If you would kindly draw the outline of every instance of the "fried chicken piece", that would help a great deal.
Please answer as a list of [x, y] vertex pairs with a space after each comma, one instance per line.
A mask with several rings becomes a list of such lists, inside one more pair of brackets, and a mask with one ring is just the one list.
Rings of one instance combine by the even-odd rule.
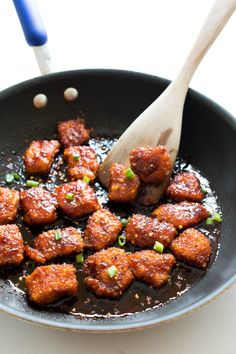
[[69, 216], [73, 218], [78, 218], [85, 215], [90, 214], [101, 208], [100, 207], [99, 202], [93, 189], [85, 182], [81, 180], [78, 180], [73, 182], [67, 183], [56, 187], [55, 192], [57, 199], [59, 205], [63, 212]]
[[176, 175], [172, 181], [167, 189], [167, 195], [171, 198], [177, 201], [183, 201], [183, 200], [195, 202], [201, 201], [204, 197], [204, 193], [202, 192], [200, 183], [197, 177], [192, 173], [187, 172], [183, 172]]
[[54, 159], [60, 148], [60, 143], [56, 140], [40, 140], [38, 141], [33, 141], [25, 152], [23, 156], [24, 163], [25, 167], [26, 174], [49, 174]]
[[134, 214], [129, 220], [125, 230], [126, 234], [126, 240], [135, 245], [144, 248], [152, 248], [157, 240], [165, 246], [163, 247], [168, 247], [168, 246], [177, 234], [176, 230], [173, 225], [167, 222], [159, 222], [156, 218], [151, 218], [147, 216], [139, 214]]
[[18, 265], [22, 262], [24, 249], [23, 240], [21, 233], [17, 225], [11, 224], [7, 224], [9, 225], [1, 225], [0, 228], [0, 266], [9, 266]]
[[20, 201], [20, 196], [18, 191], [12, 189], [12, 190], [8, 188], [0, 187], [0, 224], [5, 224], [10, 223], [16, 220], [18, 213]]
[[32, 274], [26, 277], [26, 284], [28, 292], [29, 299], [39, 305], [47, 305], [52, 303], [64, 297], [74, 296], [77, 294], [78, 284], [76, 277], [76, 269], [73, 265], [67, 264], [51, 264], [53, 265], [41, 266], [36, 268], [32, 273]]
[[89, 218], [84, 234], [84, 240], [86, 248], [91, 248], [98, 251], [112, 245], [116, 240], [118, 236], [122, 229], [122, 224], [118, 218], [108, 210], [105, 209], [101, 209], [92, 214]]
[[58, 136], [60, 141], [64, 146], [65, 147], [83, 145], [89, 138], [90, 133], [88, 129], [86, 129], [85, 125], [84, 120], [80, 119], [72, 119], [65, 121], [59, 122], [58, 127]]
[[167, 283], [169, 278], [170, 273], [172, 268], [176, 263], [174, 256], [171, 254], [160, 254], [152, 250], [144, 250], [139, 252], [131, 253], [128, 256], [129, 263], [134, 276], [137, 279], [155, 287], [159, 288]]
[[99, 165], [98, 161], [97, 163], [96, 153], [91, 147], [85, 146], [72, 146], [65, 149], [64, 153], [64, 157], [68, 165], [68, 173], [71, 179], [83, 179], [84, 176], [86, 176], [92, 181], [94, 181]]
[[205, 207], [198, 203], [188, 202], [182, 202], [175, 204], [163, 204], [155, 210], [154, 209], [153, 215], [160, 221], [165, 221], [173, 224], [177, 228], [181, 229], [193, 226], [199, 223], [205, 219], [211, 214], [207, 211]]
[[57, 219], [57, 215], [56, 210], [58, 205], [55, 198], [46, 190], [40, 187], [36, 187], [25, 190], [20, 193], [21, 199], [21, 205], [24, 213], [25, 213], [23, 218], [26, 223], [30, 225], [34, 225], [51, 224]]
[[158, 184], [163, 181], [170, 176], [172, 169], [172, 165], [171, 158], [167, 150], [164, 146], [160, 145], [156, 147], [139, 147], [131, 151], [130, 155], [130, 159], [131, 167], [135, 173], [139, 176], [142, 181], [147, 184]]
[[72, 227], [66, 227], [68, 228], [50, 230], [42, 233], [34, 239], [32, 247], [28, 246], [25, 246], [25, 254], [31, 259], [39, 263], [45, 263], [50, 260], [56, 257], [61, 256], [66, 256], [72, 254], [76, 252], [78, 253], [83, 251], [83, 247], [84, 245], [82, 236], [80, 231]]
[[135, 175], [131, 178], [126, 177], [126, 171], [127, 169], [122, 165], [116, 163], [111, 165], [110, 172], [110, 177], [109, 192], [108, 197], [110, 201], [121, 202], [131, 202], [135, 199], [138, 192], [139, 186], [140, 184], [138, 176]]
[[172, 251], [177, 259], [185, 262], [190, 265], [200, 268], [205, 269], [208, 265], [212, 250], [210, 241], [205, 235], [194, 228], [187, 229], [178, 237], [172, 242], [170, 247]]
[[119, 298], [125, 291], [133, 281], [133, 276], [131, 271], [129, 268], [128, 258], [127, 255], [123, 249], [113, 247], [106, 250], [102, 250], [88, 257], [84, 263], [83, 269], [85, 276], [85, 284], [98, 296], [106, 297], [111, 298]]

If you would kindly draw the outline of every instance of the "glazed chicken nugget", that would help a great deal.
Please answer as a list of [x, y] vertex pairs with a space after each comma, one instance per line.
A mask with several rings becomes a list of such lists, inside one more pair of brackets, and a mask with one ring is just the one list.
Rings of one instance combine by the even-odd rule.
[[153, 216], [156, 217], [160, 221], [165, 221], [173, 224], [177, 228], [181, 229], [193, 226], [199, 223], [205, 219], [210, 215], [206, 208], [199, 203], [187, 202], [183, 202], [175, 204], [163, 204], [155, 210], [154, 209]]
[[68, 228], [63, 228], [51, 230], [44, 232], [39, 235], [34, 239], [32, 247], [28, 246], [29, 245], [25, 246], [25, 254], [30, 258], [35, 261], [39, 263], [44, 263], [56, 257], [61, 256], [67, 256], [76, 252], [82, 252], [84, 243], [80, 231], [72, 227], [66, 227]]
[[160, 254], [152, 250], [144, 250], [139, 252], [131, 253], [128, 256], [130, 266], [135, 278], [146, 283], [155, 287], [159, 288], [167, 283], [169, 278], [170, 273], [172, 268], [176, 263], [174, 256], [171, 254]]
[[78, 284], [76, 277], [76, 269], [73, 265], [67, 264], [51, 264], [53, 265], [41, 266], [36, 268], [32, 273], [32, 274], [26, 277], [26, 283], [29, 299], [39, 305], [47, 305], [52, 303], [64, 297], [74, 296], [77, 294]]
[[96, 152], [92, 148], [88, 146], [72, 146], [65, 149], [64, 153], [64, 157], [68, 165], [68, 173], [71, 179], [83, 179], [84, 176], [86, 176], [92, 181], [95, 179], [99, 164], [97, 160]]
[[59, 151], [60, 145], [57, 140], [40, 140], [38, 141], [33, 141], [25, 152], [23, 156], [24, 163], [25, 167], [26, 174], [49, 174], [55, 156]]
[[58, 205], [56, 199], [52, 196], [50, 192], [40, 187], [36, 187], [25, 190], [20, 193], [21, 199], [21, 204], [24, 215], [23, 219], [27, 224], [32, 225], [52, 224], [57, 218], [57, 214], [56, 210]]
[[130, 156], [130, 160], [131, 166], [133, 170], [140, 178], [144, 183], [149, 184], [158, 184], [163, 181], [170, 176], [172, 169], [172, 163], [171, 158], [167, 150], [164, 146], [160, 145], [156, 147], [139, 147], [131, 151]]
[[0, 228], [0, 266], [8, 266], [19, 265], [23, 260], [24, 247], [23, 243], [23, 239], [20, 231], [17, 225], [11, 224], [7, 224], [9, 225], [1, 225]]
[[56, 187], [55, 192], [58, 203], [62, 211], [69, 216], [73, 218], [78, 218], [82, 216], [90, 214], [101, 208], [96, 195], [93, 189], [85, 182], [81, 180], [78, 180], [73, 182], [67, 183]]
[[97, 251], [106, 248], [114, 243], [122, 229], [122, 224], [120, 220], [113, 214], [109, 210], [105, 209], [101, 209], [92, 214], [89, 218], [84, 234], [84, 240], [86, 248], [91, 248], [97, 250]]
[[106, 250], [102, 250], [88, 257], [84, 264], [83, 269], [85, 276], [85, 284], [98, 296], [110, 298], [118, 298], [122, 295], [132, 282], [134, 278], [130, 269], [129, 268], [128, 258], [126, 252], [122, 249], [113, 247]]
[[19, 206], [20, 202], [20, 195], [18, 191], [12, 189], [12, 190], [8, 188], [0, 187], [0, 224], [6, 224], [15, 221], [18, 215]]
[[210, 241], [205, 235], [194, 228], [189, 228], [182, 233], [172, 242], [170, 247], [172, 251], [177, 259], [185, 262], [190, 265], [200, 268], [205, 269], [208, 265], [212, 250]]
[[135, 199], [138, 192], [139, 186], [140, 184], [138, 176], [137, 177], [134, 173], [132, 176], [132, 170], [129, 178], [126, 176], [127, 172], [127, 169], [122, 165], [116, 163], [111, 165], [110, 172], [110, 177], [109, 192], [108, 197], [110, 201], [119, 202], [131, 202]]
[[195, 202], [201, 201], [204, 197], [204, 193], [202, 191], [200, 183], [198, 179], [193, 173], [188, 172], [184, 172], [176, 175], [172, 181], [167, 189], [167, 195], [171, 198], [177, 201], [185, 201], [183, 200]]
[[85, 126], [84, 120], [80, 119], [72, 119], [65, 121], [59, 122], [58, 127], [58, 136], [60, 141], [64, 146], [65, 147], [82, 145], [83, 144], [88, 140], [89, 140], [89, 131]]
[[134, 245], [145, 248], [152, 248], [157, 240], [160, 242], [166, 247], [168, 246], [177, 234], [176, 230], [173, 225], [167, 222], [160, 222], [156, 219], [144, 215], [138, 214], [134, 214], [129, 220], [125, 230], [126, 234], [126, 239]]

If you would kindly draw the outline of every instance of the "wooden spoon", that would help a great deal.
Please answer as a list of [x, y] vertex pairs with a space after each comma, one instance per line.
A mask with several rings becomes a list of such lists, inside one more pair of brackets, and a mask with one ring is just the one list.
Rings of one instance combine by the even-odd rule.
[[[112, 163], [119, 163], [129, 167], [129, 154], [132, 149], [143, 146], [151, 146], [164, 145], [170, 153], [173, 165], [174, 165], [178, 151], [180, 142], [183, 108], [189, 84], [192, 77], [196, 69], [206, 53], [213, 43], [236, 8], [236, 0], [216, 0], [207, 18], [191, 51], [177, 77], [157, 99], [135, 120], [121, 136], [100, 167], [99, 174], [99, 179], [107, 188], [109, 184], [109, 170]], [[156, 188], [151, 187], [151, 190], [147, 192], [153, 194], [153, 199], [157, 202], [163, 194], [166, 186], [165, 180], [161, 185]]]

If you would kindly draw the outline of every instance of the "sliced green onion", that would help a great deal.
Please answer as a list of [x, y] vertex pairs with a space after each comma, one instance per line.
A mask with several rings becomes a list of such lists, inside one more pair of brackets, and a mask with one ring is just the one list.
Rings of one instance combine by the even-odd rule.
[[80, 253], [76, 255], [76, 259], [75, 260], [77, 264], [83, 263], [84, 261], [84, 257], [83, 253]]
[[213, 225], [214, 221], [214, 219], [212, 218], [207, 218], [206, 220], [206, 224], [209, 225]]
[[207, 194], [207, 190], [202, 186], [201, 187], [201, 191], [205, 194]]
[[5, 179], [6, 182], [8, 183], [12, 183], [14, 181], [14, 177], [13, 174], [6, 174]]
[[67, 193], [66, 195], [66, 199], [69, 200], [73, 200], [74, 198], [74, 193]]
[[127, 168], [125, 171], [125, 175], [128, 179], [132, 179], [136, 176], [135, 175], [131, 168]]
[[55, 240], [57, 241], [61, 239], [62, 237], [60, 230], [56, 230], [55, 233]]
[[222, 220], [222, 218], [220, 214], [219, 213], [215, 213], [213, 216], [213, 220], [217, 222], [221, 222]]
[[89, 183], [90, 182], [90, 178], [86, 176], [84, 176], [83, 179], [84, 182]]
[[120, 247], [123, 247], [124, 246], [126, 242], [126, 238], [125, 234], [121, 234], [118, 238], [118, 243]]
[[13, 175], [15, 180], [17, 181], [20, 180], [20, 175], [18, 173], [14, 172], [11, 174]]
[[39, 182], [37, 181], [31, 180], [27, 180], [26, 182], [26, 186], [29, 187], [38, 187], [39, 186]]
[[112, 278], [115, 277], [117, 275], [118, 271], [117, 267], [113, 265], [114, 266], [112, 266], [107, 269], [107, 273], [111, 279]]
[[76, 154], [74, 154], [73, 157], [74, 161], [79, 161], [81, 157], [80, 155]]
[[162, 253], [164, 249], [164, 245], [158, 241], [156, 241], [153, 248], [154, 250], [160, 253]]
[[128, 219], [122, 218], [124, 219], [121, 219], [122, 226], [125, 227], [128, 223]]

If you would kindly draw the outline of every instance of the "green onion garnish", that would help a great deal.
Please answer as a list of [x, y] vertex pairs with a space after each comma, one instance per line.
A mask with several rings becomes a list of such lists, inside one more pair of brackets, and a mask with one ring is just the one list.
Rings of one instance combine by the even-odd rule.
[[18, 173], [14, 172], [11, 174], [14, 176], [14, 180], [16, 180], [16, 181], [20, 180], [20, 175]]
[[73, 157], [74, 161], [79, 161], [81, 157], [80, 155], [76, 154], [74, 154]]
[[84, 176], [83, 179], [84, 182], [89, 183], [90, 182], [90, 178], [86, 176]]
[[160, 253], [162, 253], [164, 249], [164, 245], [158, 241], [156, 241], [153, 248], [154, 250]]
[[80, 253], [76, 255], [76, 259], [75, 260], [77, 264], [83, 263], [84, 262], [84, 258], [83, 253]]
[[61, 239], [62, 237], [60, 230], [56, 230], [55, 233], [55, 240], [57, 241]]
[[113, 265], [114, 266], [112, 266], [107, 269], [107, 273], [111, 279], [112, 278], [115, 277], [117, 275], [118, 271], [117, 267]]
[[222, 220], [222, 218], [220, 214], [219, 213], [215, 213], [213, 216], [213, 220], [217, 222], [221, 222]]
[[118, 238], [118, 243], [120, 247], [123, 247], [124, 246], [126, 242], [126, 238], [125, 234], [121, 234]]
[[14, 181], [14, 177], [13, 174], [6, 174], [5, 179], [6, 182], [8, 183], [12, 183]]
[[66, 199], [69, 200], [73, 200], [74, 198], [74, 193], [67, 193], [66, 195]]
[[132, 179], [136, 176], [135, 175], [131, 168], [127, 168], [125, 171], [125, 175], [128, 179]]
[[208, 218], [207, 217], [206, 224], [209, 225], [213, 225], [214, 222], [221, 222], [222, 220], [222, 218], [220, 214], [219, 213], [215, 213], [212, 217]]
[[205, 194], [207, 194], [207, 190], [202, 186], [201, 187], [201, 191]]
[[121, 219], [122, 226], [125, 227], [128, 223], [128, 219], [122, 218], [124, 219]]
[[26, 186], [29, 187], [38, 187], [39, 186], [39, 182], [32, 180], [27, 180], [26, 182]]
[[209, 218], [206, 219], [206, 224], [209, 225], [213, 225], [214, 221], [214, 219], [209, 217]]

